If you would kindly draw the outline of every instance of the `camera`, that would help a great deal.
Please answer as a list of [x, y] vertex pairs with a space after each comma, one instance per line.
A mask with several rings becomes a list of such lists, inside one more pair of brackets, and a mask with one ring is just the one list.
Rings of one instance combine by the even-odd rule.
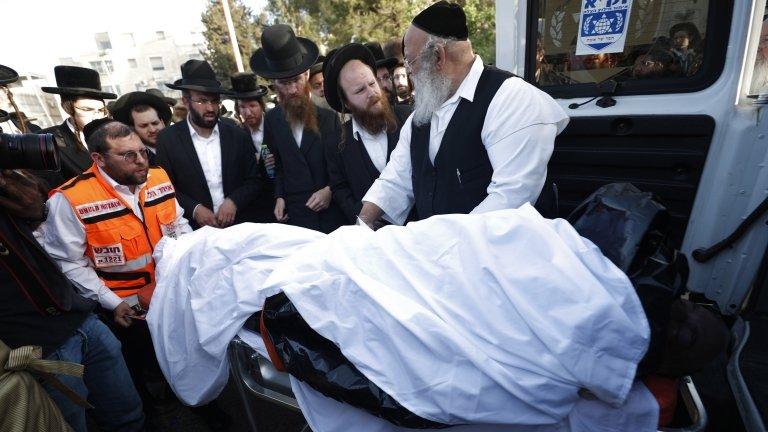
[[53, 134], [8, 134], [0, 133], [0, 169], [25, 169], [58, 171], [60, 167], [58, 151]]

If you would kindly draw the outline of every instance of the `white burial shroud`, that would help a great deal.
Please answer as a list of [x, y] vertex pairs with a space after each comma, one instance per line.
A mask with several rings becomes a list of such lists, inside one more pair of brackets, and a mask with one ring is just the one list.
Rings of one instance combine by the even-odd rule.
[[[403, 226], [387, 226], [375, 232], [360, 226], [343, 227], [328, 235], [287, 225], [244, 224], [223, 230], [204, 228], [175, 240], [163, 239], [156, 251], [158, 282], [147, 319], [162, 370], [176, 393], [188, 404], [201, 404], [217, 396], [227, 381], [226, 348], [230, 340], [239, 333], [264, 354], [260, 340], [241, 328], [248, 317], [261, 308], [266, 297], [285, 291], [311, 328], [338, 345], [345, 356], [368, 378], [411, 411], [427, 419], [448, 424], [463, 424], [456, 431], [589, 430], [655, 430], [659, 408], [648, 391], [634, 380], [636, 367], [648, 346], [649, 329], [642, 307], [627, 277], [565, 221], [544, 219], [528, 204], [520, 208], [476, 215], [443, 215]], [[348, 430], [396, 431], [401, 429], [350, 406], [326, 398], [294, 378], [292, 387], [313, 430], [320, 432]], [[583, 400], [577, 392], [586, 387], [598, 400]]]

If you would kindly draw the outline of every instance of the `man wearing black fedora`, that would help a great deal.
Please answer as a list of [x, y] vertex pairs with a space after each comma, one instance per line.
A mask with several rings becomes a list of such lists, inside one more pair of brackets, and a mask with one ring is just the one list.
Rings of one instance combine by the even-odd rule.
[[110, 109], [113, 118], [132, 127], [148, 150], [149, 165], [154, 167], [157, 163], [157, 138], [159, 134], [170, 122], [172, 114], [170, 106], [159, 96], [146, 92], [137, 91], [123, 95], [114, 103]]
[[182, 91], [182, 100], [188, 111], [187, 119], [164, 129], [158, 137], [158, 162], [167, 172], [175, 186], [178, 200], [191, 224], [196, 229], [203, 226], [226, 227], [233, 224], [247, 221], [248, 209], [257, 198], [260, 186], [260, 178], [250, 137], [241, 129], [234, 125], [220, 121], [219, 114], [221, 95], [228, 93], [217, 80], [212, 67], [206, 61], [190, 60], [181, 65], [182, 78], [167, 87]]
[[330, 52], [325, 63], [325, 93], [329, 105], [342, 114], [351, 113], [351, 118], [343, 126], [343, 141], [336, 148], [328, 148], [327, 158], [334, 201], [342, 208], [348, 223], [354, 224], [362, 206], [362, 198], [384, 168], [397, 142], [401, 128], [410, 113], [409, 106], [391, 105], [389, 97], [377, 83], [375, 75], [378, 63], [374, 55], [366, 46], [352, 43]]
[[394, 87], [392, 75], [394, 67], [398, 65], [398, 59], [394, 57], [386, 58], [383, 51], [381, 44], [377, 42], [364, 43], [365, 47], [373, 54], [375, 61], [375, 66], [376, 78], [380, 88], [385, 94], [389, 102], [393, 105], [397, 103], [397, 96]]
[[325, 98], [323, 82], [324, 84], [323, 65], [325, 57], [321, 55], [310, 69], [309, 84], [311, 94], [311, 98], [315, 105], [327, 109], [331, 109]]
[[[54, 67], [54, 71], [57, 87], [40, 87], [43, 92], [60, 95], [62, 108], [69, 116], [62, 124], [41, 130], [37, 133], [50, 133], [54, 135], [59, 149], [61, 169], [60, 174], [63, 179], [67, 180], [80, 174], [91, 166], [92, 161], [83, 136], [83, 128], [93, 120], [106, 117], [108, 113], [104, 100], [118, 98], [115, 94], [102, 91], [99, 73], [92, 69], [73, 66], [61, 66]], [[61, 184], [50, 184], [51, 188], [57, 187]]]
[[256, 76], [252, 73], [236, 73], [230, 77], [232, 87], [230, 97], [235, 100], [235, 112], [244, 131], [250, 135], [254, 147], [253, 151], [257, 159], [258, 169], [262, 179], [262, 188], [256, 201], [252, 207], [253, 215], [250, 220], [254, 222], [265, 223], [272, 223], [276, 222], [273, 210], [275, 202], [274, 193], [274, 159], [267, 146], [263, 144], [264, 132], [265, 105], [263, 97], [268, 91], [265, 86], [257, 84]]
[[333, 203], [326, 162], [326, 148], [338, 146], [340, 138], [340, 125], [337, 115], [332, 111], [316, 106], [311, 101], [308, 83], [311, 66], [316, 63], [319, 53], [317, 45], [308, 39], [295, 36], [291, 26], [279, 24], [265, 28], [261, 36], [262, 47], [253, 54], [249, 64], [256, 74], [272, 81], [279, 96], [279, 105], [266, 114], [264, 141], [275, 156], [276, 166], [275, 192], [276, 200], [274, 211], [276, 219], [281, 222], [329, 233], [344, 223], [345, 219], [340, 209]]

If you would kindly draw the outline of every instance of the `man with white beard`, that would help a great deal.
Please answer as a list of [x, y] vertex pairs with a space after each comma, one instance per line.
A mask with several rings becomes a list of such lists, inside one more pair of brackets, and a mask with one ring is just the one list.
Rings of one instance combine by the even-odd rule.
[[397, 146], [383, 172], [364, 197], [359, 218], [371, 227], [382, 216], [394, 223], [402, 224], [415, 204], [417, 219], [424, 219], [437, 214], [460, 213], [479, 213], [508, 208], [516, 208], [527, 202], [535, 202], [545, 182], [547, 164], [552, 153], [555, 137], [568, 124], [568, 116], [551, 97], [512, 74], [483, 64], [481, 58], [473, 52], [468, 36], [465, 13], [459, 5], [441, 1], [430, 6], [415, 17], [406, 32], [403, 44], [405, 59], [415, 85], [414, 113], [403, 125]]

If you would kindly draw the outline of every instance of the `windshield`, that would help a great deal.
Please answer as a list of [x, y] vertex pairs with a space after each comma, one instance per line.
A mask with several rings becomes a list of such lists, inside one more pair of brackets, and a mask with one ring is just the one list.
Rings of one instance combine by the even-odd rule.
[[700, 73], [707, 49], [707, 15], [709, 8], [709, 0], [549, 0], [538, 1], [538, 19], [536, 23], [538, 32], [535, 60], [534, 82], [541, 86], [563, 86], [587, 83], [597, 83], [610, 79], [620, 82], [662, 79], [688, 79]]

